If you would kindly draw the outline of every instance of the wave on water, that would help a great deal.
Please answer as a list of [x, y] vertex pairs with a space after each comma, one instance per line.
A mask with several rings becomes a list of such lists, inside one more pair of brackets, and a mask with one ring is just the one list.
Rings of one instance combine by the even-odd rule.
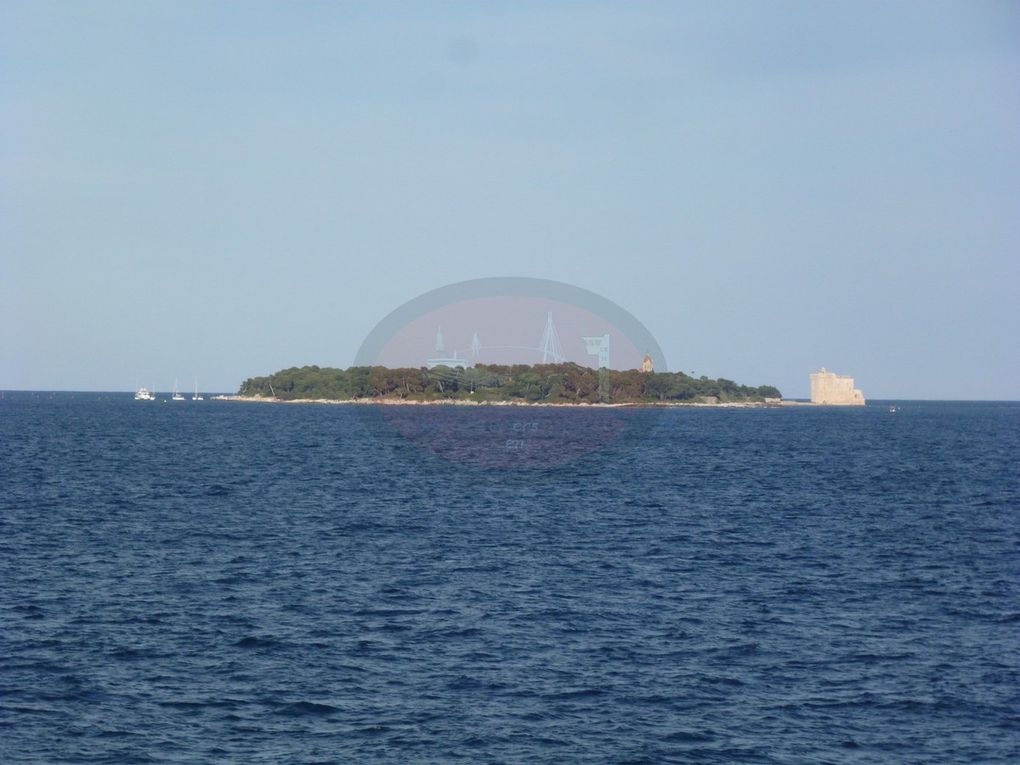
[[[535, 457], [528, 470], [468, 448], [471, 465], [412, 445], [344, 407], [257, 407], [208, 400], [203, 407], [142, 407], [130, 399], [55, 396], [44, 401], [10, 396], [0, 402], [3, 487], [0, 500], [0, 761], [7, 763], [238, 762], [1016, 762], [1020, 757], [1017, 665], [1020, 405], [910, 403], [891, 417], [885, 406], [845, 410], [668, 411], [614, 455], [579, 446], [554, 464]], [[568, 434], [587, 413], [542, 411], [542, 427]]]

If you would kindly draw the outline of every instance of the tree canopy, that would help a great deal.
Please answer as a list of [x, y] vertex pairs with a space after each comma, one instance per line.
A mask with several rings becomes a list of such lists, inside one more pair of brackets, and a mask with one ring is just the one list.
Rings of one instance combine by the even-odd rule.
[[478, 401], [516, 401], [536, 403], [643, 403], [752, 402], [781, 397], [779, 390], [772, 385], [744, 386], [723, 378], [693, 377], [681, 372], [641, 372], [637, 370], [597, 370], [573, 363], [528, 365], [478, 365], [466, 369], [445, 367], [425, 368], [350, 367], [346, 369], [312, 366], [294, 367], [266, 376], [249, 378], [240, 385], [239, 395], [273, 397], [284, 400], [307, 399], [342, 400], [373, 398], [421, 401], [455, 399]]

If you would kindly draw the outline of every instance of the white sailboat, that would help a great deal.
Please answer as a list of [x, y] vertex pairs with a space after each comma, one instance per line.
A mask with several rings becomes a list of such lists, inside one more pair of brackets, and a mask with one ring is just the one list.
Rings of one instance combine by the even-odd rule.
[[182, 401], [186, 400], [179, 390], [179, 384], [177, 379], [175, 377], [175, 380], [172, 398], [173, 401]]
[[195, 380], [195, 390], [194, 394], [192, 398], [193, 401], [201, 401], [205, 399], [199, 394], [197, 384], [197, 377]]

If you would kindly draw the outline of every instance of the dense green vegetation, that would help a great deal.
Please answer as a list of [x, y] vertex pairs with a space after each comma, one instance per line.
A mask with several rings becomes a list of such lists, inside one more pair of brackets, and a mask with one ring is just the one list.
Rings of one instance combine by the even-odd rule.
[[643, 373], [636, 370], [596, 370], [571, 363], [528, 366], [479, 365], [469, 369], [358, 367], [343, 369], [308, 366], [283, 370], [269, 376], [251, 378], [242, 383], [239, 393], [246, 396], [276, 397], [283, 400], [306, 399], [341, 400], [371, 398], [422, 400], [461, 399], [479, 401], [511, 401], [557, 403], [616, 403], [697, 402], [716, 399], [720, 402], [745, 402], [781, 397], [774, 386], [745, 387], [727, 379], [694, 378], [683, 373]]

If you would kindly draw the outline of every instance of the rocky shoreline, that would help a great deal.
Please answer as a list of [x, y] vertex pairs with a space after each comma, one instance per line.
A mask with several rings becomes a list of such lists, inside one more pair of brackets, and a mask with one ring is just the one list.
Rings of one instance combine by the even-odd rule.
[[211, 396], [213, 400], [256, 403], [295, 404], [362, 405], [405, 406], [458, 406], [481, 407], [535, 407], [558, 408], [562, 407], [591, 409], [600, 408], [727, 408], [747, 409], [772, 408], [786, 404], [758, 402], [728, 402], [714, 403], [692, 402], [614, 403], [531, 402], [523, 401], [476, 401], [457, 399], [442, 399], [429, 401], [383, 398], [339, 399], [283, 399], [257, 396], [227, 395]]

